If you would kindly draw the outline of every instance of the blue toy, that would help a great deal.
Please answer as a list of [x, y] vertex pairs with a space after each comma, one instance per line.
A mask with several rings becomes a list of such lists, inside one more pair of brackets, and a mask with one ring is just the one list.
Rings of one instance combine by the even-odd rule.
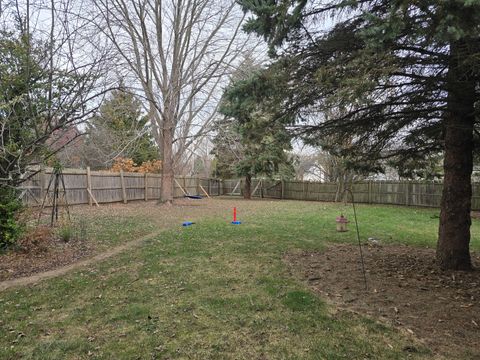
[[195, 199], [202, 199], [202, 196], [196, 195], [185, 195], [186, 198]]

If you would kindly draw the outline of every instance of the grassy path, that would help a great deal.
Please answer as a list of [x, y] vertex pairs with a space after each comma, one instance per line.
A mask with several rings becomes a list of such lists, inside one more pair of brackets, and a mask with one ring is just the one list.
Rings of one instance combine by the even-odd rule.
[[42, 272], [29, 276], [17, 278], [0, 282], [0, 291], [3, 291], [13, 287], [25, 286], [34, 284], [44, 280], [64, 275], [71, 271], [87, 266], [92, 265], [128, 250], [129, 250], [139, 245], [147, 239], [158, 236], [162, 231], [156, 233], [143, 236], [135, 240], [131, 240], [121, 245], [108, 249], [97, 255], [78, 261], [68, 265], [59, 267], [48, 271]]

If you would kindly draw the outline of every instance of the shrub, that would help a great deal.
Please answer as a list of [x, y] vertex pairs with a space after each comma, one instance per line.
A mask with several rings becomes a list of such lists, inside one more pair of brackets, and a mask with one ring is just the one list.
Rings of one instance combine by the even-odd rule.
[[75, 237], [75, 231], [73, 227], [70, 223], [66, 222], [66, 223], [61, 224], [59, 228], [57, 230], [57, 234], [60, 238], [61, 240], [65, 242], [69, 242], [71, 240]]
[[33, 253], [46, 252], [52, 243], [53, 237], [53, 231], [51, 227], [47, 225], [40, 225], [26, 230], [24, 234], [18, 239], [17, 245], [20, 250], [25, 253]]
[[118, 172], [122, 170], [126, 172], [149, 173], [160, 173], [162, 169], [162, 162], [159, 160], [151, 160], [143, 162], [139, 167], [131, 158], [126, 158], [118, 157], [114, 160], [114, 164], [112, 166], [111, 171]]
[[5, 187], [0, 187], [0, 249], [3, 250], [15, 244], [22, 233], [25, 227], [19, 222], [17, 217], [22, 207], [22, 203], [17, 197], [17, 192], [13, 189]]

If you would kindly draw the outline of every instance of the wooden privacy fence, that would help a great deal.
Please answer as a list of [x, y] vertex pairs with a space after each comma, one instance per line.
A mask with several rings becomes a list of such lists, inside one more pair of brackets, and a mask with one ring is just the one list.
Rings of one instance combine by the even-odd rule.
[[[66, 192], [66, 199], [69, 204], [85, 204], [121, 202], [126, 202], [136, 200], [152, 200], [160, 198], [161, 180], [161, 174], [151, 174], [120, 172], [92, 171], [88, 169], [66, 169], [62, 171]], [[22, 200], [29, 205], [41, 205], [46, 194], [52, 175], [53, 169], [45, 169], [32, 176], [28, 181], [24, 182], [20, 188]], [[208, 180], [190, 177], [176, 177], [174, 184], [174, 197], [184, 197], [184, 191], [191, 195], [198, 195], [201, 191], [201, 185], [208, 186]], [[53, 192], [53, 181], [48, 192], [49, 197]], [[60, 187], [60, 192], [63, 192], [63, 187]]]
[[[364, 182], [354, 183], [351, 188], [356, 203], [385, 204], [403, 205], [410, 206], [440, 207], [443, 184], [438, 182], [389, 181], [366, 181]], [[256, 189], [252, 196], [269, 198], [299, 200], [322, 201], [335, 201], [337, 193], [338, 184], [334, 183], [326, 183], [301, 181], [252, 180], [252, 191]], [[244, 180], [222, 180], [222, 195], [242, 195]], [[480, 210], [480, 183], [473, 183], [472, 210]]]
[[[142, 174], [138, 173], [95, 171], [76, 169], [64, 169], [63, 174], [66, 191], [66, 198], [69, 204], [85, 204], [121, 202], [126, 202], [136, 200], [154, 200], [160, 198], [161, 180], [161, 174]], [[440, 207], [442, 184], [437, 182], [367, 181], [353, 184], [352, 189], [356, 202], [361, 203], [435, 207]], [[252, 196], [268, 198], [318, 201], [335, 201], [338, 185], [334, 183], [325, 183], [302, 181], [255, 180], [252, 183]], [[211, 196], [235, 195], [240, 196], [243, 192], [244, 180], [235, 179], [231, 180], [209, 179], [204, 179], [193, 177], [176, 177], [174, 184], [174, 197], [183, 197], [186, 193], [190, 195], [205, 195], [205, 191]], [[32, 177], [21, 186], [21, 196], [24, 202], [29, 205], [40, 205], [46, 195], [49, 182], [52, 177], [52, 169], [45, 169]], [[473, 186], [472, 209], [480, 211], [480, 184], [476, 182]], [[51, 187], [48, 194], [51, 195], [53, 188]]]

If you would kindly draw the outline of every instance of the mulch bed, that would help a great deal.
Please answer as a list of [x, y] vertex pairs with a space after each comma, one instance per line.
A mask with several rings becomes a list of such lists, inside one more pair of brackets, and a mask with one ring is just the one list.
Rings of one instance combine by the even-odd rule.
[[21, 241], [17, 249], [11, 250], [7, 253], [0, 256], [0, 281], [21, 277], [28, 276], [44, 271], [51, 270], [77, 261], [90, 255], [94, 252], [93, 245], [83, 240], [77, 239], [73, 239], [68, 242], [63, 241], [52, 233], [51, 228], [45, 227], [40, 227], [34, 231]]
[[368, 290], [365, 290], [357, 246], [347, 245], [336, 245], [323, 252], [305, 252], [286, 254], [285, 259], [293, 274], [304, 279], [313, 290], [336, 305], [341, 308], [368, 315], [402, 328], [423, 341], [436, 354], [444, 355], [448, 358], [480, 359], [480, 270], [480, 254], [474, 254], [472, 259], [478, 270], [470, 272], [440, 271], [435, 263], [435, 251], [431, 249], [418, 248], [407, 246], [377, 245], [363, 247], [367, 277]]

